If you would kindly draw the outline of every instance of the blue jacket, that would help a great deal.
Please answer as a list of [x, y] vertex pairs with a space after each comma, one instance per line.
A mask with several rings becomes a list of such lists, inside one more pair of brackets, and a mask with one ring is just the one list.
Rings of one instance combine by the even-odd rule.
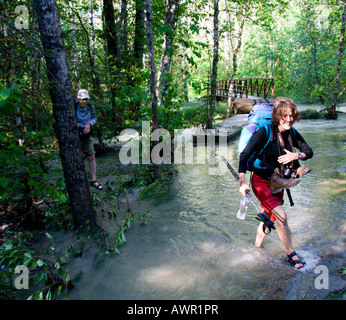
[[78, 102], [75, 103], [77, 104], [76, 115], [77, 119], [78, 127], [82, 127], [87, 124], [90, 123], [93, 127], [97, 121], [97, 119], [95, 109], [93, 105], [89, 104], [85, 107], [81, 107]]

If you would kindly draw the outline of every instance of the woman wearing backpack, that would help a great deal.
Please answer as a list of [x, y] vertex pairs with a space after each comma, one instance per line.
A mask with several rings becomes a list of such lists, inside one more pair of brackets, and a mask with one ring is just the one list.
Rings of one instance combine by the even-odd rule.
[[[266, 225], [271, 226], [276, 219], [277, 223], [277, 232], [287, 252], [288, 262], [293, 266], [298, 269], [304, 266], [304, 262], [300, 260], [293, 248], [290, 229], [287, 222], [287, 215], [283, 207], [283, 201], [284, 189], [295, 185], [299, 182], [298, 178], [311, 170], [306, 167], [299, 167], [298, 160], [305, 160], [309, 159], [313, 156], [313, 152], [298, 131], [291, 129], [294, 122], [299, 121], [300, 117], [296, 105], [292, 99], [280, 97], [276, 99], [272, 112], [272, 123], [270, 128], [272, 133], [272, 139], [268, 142], [267, 132], [269, 128], [262, 127], [254, 133], [246, 147], [240, 155], [239, 165], [240, 191], [244, 197], [250, 188], [245, 179], [245, 175], [247, 167], [247, 162], [254, 153], [260, 154], [260, 160], [264, 167], [258, 168], [253, 168], [253, 174], [251, 183], [254, 193], [261, 203], [261, 206], [264, 211], [263, 222], [261, 222], [257, 230], [257, 235], [255, 243], [256, 248], [261, 246], [267, 232]], [[298, 148], [300, 152], [295, 152], [294, 148]]]

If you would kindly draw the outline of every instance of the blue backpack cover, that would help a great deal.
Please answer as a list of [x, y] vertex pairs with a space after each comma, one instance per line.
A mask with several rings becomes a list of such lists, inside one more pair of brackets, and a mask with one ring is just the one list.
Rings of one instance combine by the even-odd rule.
[[[267, 131], [267, 135], [269, 138], [266, 144], [259, 154], [261, 154], [269, 142], [271, 138], [271, 131], [269, 126], [272, 122], [272, 114], [273, 104], [268, 104], [263, 103], [259, 104], [255, 104], [251, 110], [248, 116], [248, 121], [251, 123], [242, 129], [238, 145], [238, 149], [239, 155], [243, 151], [248, 143], [252, 136], [260, 127], [265, 126]], [[255, 159], [255, 155], [253, 154], [248, 161], [247, 168], [249, 171], [253, 171], [253, 167], [266, 169], [260, 166], [260, 159]]]

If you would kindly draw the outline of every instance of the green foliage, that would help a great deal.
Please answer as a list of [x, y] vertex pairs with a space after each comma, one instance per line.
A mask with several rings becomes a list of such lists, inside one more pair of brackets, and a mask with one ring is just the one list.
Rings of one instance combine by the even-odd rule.
[[[271, 22], [270, 29], [265, 29], [256, 25], [246, 26], [249, 30], [248, 36], [244, 38], [243, 57], [239, 62], [238, 77], [263, 77], [272, 76], [275, 80], [275, 96], [289, 96], [299, 102], [316, 102], [324, 105], [331, 101], [333, 86], [336, 74], [336, 59], [340, 36], [341, 24], [341, 4], [328, 5], [328, 2], [309, 0], [300, 1], [290, 1], [290, 5], [281, 14], [275, 10], [271, 14], [277, 18]], [[343, 62], [341, 73], [341, 89], [345, 86], [344, 80], [346, 70]]]
[[1, 294], [12, 296], [15, 291], [12, 282], [16, 276], [15, 271], [16, 266], [24, 264], [30, 271], [30, 288], [38, 288], [32, 292], [31, 299], [51, 299], [65, 291], [65, 298], [68, 294], [67, 288], [71, 285], [68, 272], [61, 267], [64, 262], [63, 258], [55, 257], [53, 262], [46, 256], [53, 253], [53, 246], [50, 253], [39, 254], [34, 248], [26, 246], [26, 240], [32, 240], [31, 230], [36, 230], [48, 225], [61, 226], [66, 220], [67, 204], [66, 187], [62, 178], [53, 181], [46, 163], [56, 158], [56, 153], [54, 149], [49, 129], [40, 131], [26, 130], [24, 126], [16, 126], [16, 118], [23, 120], [30, 115], [31, 107], [24, 103], [23, 83], [20, 82], [10, 88], [2, 88], [0, 92], [0, 198], [2, 244], [0, 248], [0, 265], [4, 272], [0, 274], [0, 281], [5, 284], [5, 289]]
[[328, 293], [327, 297], [327, 300], [345, 300], [346, 296], [346, 288], [341, 288], [343, 289], [336, 290], [332, 292]]
[[339, 271], [340, 274], [342, 275], [346, 275], [346, 267], [342, 267]]
[[202, 105], [202, 106], [189, 107], [185, 108], [181, 111], [182, 117], [182, 119], [184, 127], [198, 127], [200, 126], [205, 127], [208, 114], [208, 110], [206, 105]]
[[319, 119], [324, 118], [324, 113], [322, 112], [317, 111], [315, 108], [311, 107], [309, 107], [309, 108], [300, 112], [302, 119]]
[[118, 247], [123, 245], [126, 242], [125, 233], [130, 227], [132, 222], [134, 221], [134, 215], [131, 213], [122, 219], [122, 222], [115, 236], [114, 237], [114, 242], [115, 246], [114, 251], [116, 253], [120, 253]]
[[173, 173], [174, 167], [171, 166], [173, 165], [168, 165], [164, 167], [162, 167], [161, 178], [154, 181], [150, 184], [145, 186], [144, 187], [141, 191], [140, 197], [139, 200], [149, 199], [153, 198], [158, 199], [168, 193], [170, 189], [171, 182], [171, 178]]
[[[18, 276], [16, 269], [19, 266], [24, 266], [28, 268], [28, 288], [30, 293], [29, 300], [50, 300], [60, 296], [63, 292], [63, 298], [68, 299], [68, 290], [73, 287], [68, 270], [63, 269], [62, 265], [65, 263], [65, 259], [59, 257], [55, 257], [55, 249], [52, 245], [49, 250], [39, 255], [36, 250], [25, 245], [25, 241], [18, 239], [14, 233], [8, 232], [5, 239], [6, 240], [0, 247], [0, 264], [2, 271], [0, 274], [0, 280], [2, 284], [3, 291], [0, 291], [1, 298], [8, 298], [13, 296], [15, 290], [15, 281]], [[47, 237], [51, 239], [53, 238], [47, 233]]]

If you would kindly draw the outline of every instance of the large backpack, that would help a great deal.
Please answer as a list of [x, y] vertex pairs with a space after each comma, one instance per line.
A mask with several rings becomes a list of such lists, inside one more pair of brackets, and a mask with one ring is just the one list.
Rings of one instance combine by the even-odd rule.
[[253, 171], [253, 168], [265, 169], [266, 168], [261, 166], [261, 162], [258, 158], [270, 141], [272, 137], [271, 122], [272, 124], [272, 114], [273, 104], [268, 104], [263, 103], [259, 104], [255, 104], [251, 110], [248, 116], [248, 120], [250, 123], [242, 129], [238, 145], [238, 150], [239, 154], [243, 151], [254, 133], [258, 130], [263, 126], [265, 126], [267, 134], [267, 141], [265, 145], [261, 151], [257, 154], [253, 154], [248, 161], [247, 166], [247, 171]]

